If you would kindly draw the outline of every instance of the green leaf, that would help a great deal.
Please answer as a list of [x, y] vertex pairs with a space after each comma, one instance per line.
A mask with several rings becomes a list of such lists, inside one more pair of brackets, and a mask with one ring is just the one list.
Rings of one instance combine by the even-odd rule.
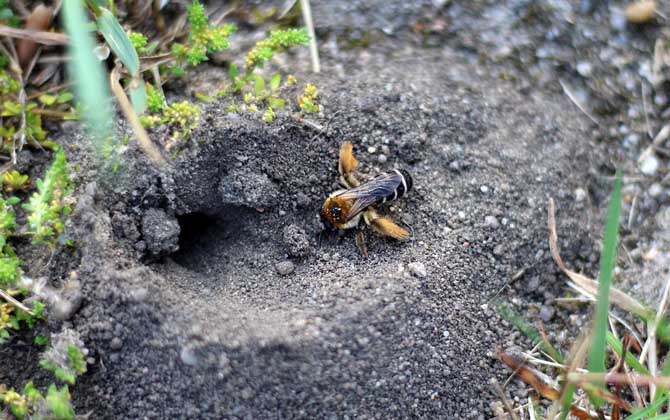
[[134, 78], [130, 85], [129, 89], [128, 89], [131, 102], [134, 110], [137, 115], [143, 114], [147, 108], [148, 104], [146, 88], [143, 81], [140, 76], [139, 78]]
[[662, 405], [668, 401], [668, 397], [666, 396], [656, 400], [645, 408], [639, 411], [635, 409], [632, 414], [624, 419], [626, 420], [642, 420], [647, 418], [652, 415], [655, 415], [656, 412]]
[[[645, 375], [650, 375], [649, 370], [636, 359], [634, 355], [629, 352], [626, 352], [625, 359], [626, 363], [633, 369], [639, 373]], [[607, 342], [620, 357], [623, 353], [623, 344], [609, 331], [607, 331]]]
[[[615, 181], [609, 204], [602, 251], [600, 259], [600, 266], [599, 287], [595, 315], [593, 336], [589, 353], [588, 368], [589, 372], [605, 372], [606, 342], [606, 337], [608, 330], [609, 294], [613, 270], [615, 263], [619, 231], [619, 220], [621, 208], [621, 192], [622, 178], [621, 171], [617, 169]], [[591, 401], [597, 409], [605, 402], [599, 397], [591, 394]], [[598, 386], [604, 387], [604, 383], [599, 383]]]
[[70, 394], [67, 386], [64, 386], [59, 390], [53, 383], [48, 389], [46, 398], [47, 404], [54, 416], [58, 420], [69, 420], [73, 419], [75, 414], [70, 402]]
[[270, 97], [269, 99], [268, 97], [268, 103], [272, 109], [277, 110], [282, 109], [285, 105], [285, 100], [281, 98]]
[[235, 80], [239, 74], [239, 70], [238, 67], [234, 64], [230, 64], [228, 70], [228, 74], [232, 81], [236, 81]]
[[57, 102], [61, 104], [64, 103], [70, 102], [74, 97], [74, 95], [70, 92], [64, 92], [60, 94], [59, 94], [57, 98]]
[[50, 106], [57, 102], [57, 96], [45, 94], [38, 97], [39, 101], [44, 104], [48, 106]]
[[139, 59], [137, 53], [128, 36], [114, 15], [107, 8], [100, 8], [100, 14], [97, 18], [98, 31], [102, 34], [110, 48], [121, 61], [127, 69], [130, 74], [134, 76], [138, 76], [140, 68]]
[[571, 408], [575, 391], [576, 389], [576, 384], [568, 383], [565, 388], [563, 395], [561, 399], [561, 408], [562, 406], [560, 420], [566, 420]]
[[270, 88], [272, 92], [276, 91], [279, 87], [281, 81], [281, 77], [280, 74], [276, 73], [271, 77], [270, 84]]
[[262, 96], [265, 92], [266, 84], [265, 86], [265, 81], [262, 76], [258, 75], [255, 75], [254, 80], [254, 92], [256, 96]]
[[70, 38], [70, 46], [69, 75], [75, 86], [75, 93], [83, 108], [83, 115], [88, 127], [90, 136], [98, 152], [102, 151], [105, 138], [111, 137], [113, 117], [110, 105], [110, 98], [109, 85], [101, 64], [91, 52], [94, 47], [92, 34], [88, 32], [85, 10], [81, 0], [64, 0], [62, 13], [65, 27]]

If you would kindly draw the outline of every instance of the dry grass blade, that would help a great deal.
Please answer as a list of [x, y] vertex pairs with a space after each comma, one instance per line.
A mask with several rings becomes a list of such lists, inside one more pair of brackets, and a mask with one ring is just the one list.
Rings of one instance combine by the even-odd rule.
[[310, 54], [311, 59], [312, 69], [314, 73], [320, 73], [320, 64], [317, 45], [316, 38], [310, 5], [309, 0], [300, 0], [300, 4], [304, 20], [306, 25], [308, 34], [310, 38], [309, 42]]
[[161, 165], [166, 163], [165, 159], [159, 150], [149, 137], [146, 131], [140, 122], [138, 116], [134, 111], [130, 102], [119, 82], [118, 66], [110, 73], [110, 83], [111, 89], [118, 101], [122, 111], [131, 125], [136, 135], [140, 147], [156, 165]]
[[638, 163], [642, 162], [646, 159], [666, 140], [670, 137], [670, 125], [665, 125], [657, 134], [654, 138], [651, 144], [641, 154], [638, 159]]
[[26, 312], [31, 315], [35, 315], [34, 314], [30, 309], [6, 292], [4, 290], [0, 289], [0, 297], [1, 297], [14, 306]]
[[580, 103], [576, 97], [566, 84], [562, 80], [558, 80], [564, 92], [568, 97], [578, 108], [583, 113], [593, 122], [600, 127], [600, 124], [596, 118], [587, 111], [584, 106]]
[[560, 391], [555, 388], [544, 380], [539, 372], [527, 366], [515, 357], [500, 350], [497, 354], [499, 359], [506, 365], [516, 372], [520, 379], [527, 384], [531, 386], [542, 396], [553, 401], [558, 399], [560, 396]]
[[567, 375], [568, 382], [576, 384], [580, 384], [598, 382], [604, 382], [610, 385], [617, 385], [617, 384], [630, 386], [633, 385], [644, 386], [648, 387], [651, 385], [670, 387], [670, 377], [664, 376], [655, 377], [648, 375], [612, 373], [595, 373], [591, 372], [585, 373], [572, 372]]
[[[40, 4], [33, 11], [26, 21], [24, 29], [26, 30], [39, 31], [46, 31], [51, 25], [53, 16], [53, 12], [51, 8]], [[32, 40], [26, 39], [20, 39], [17, 44], [17, 53], [21, 67], [25, 70], [33, 59], [35, 57], [39, 44]]]
[[519, 420], [519, 419], [514, 410], [511, 403], [505, 395], [503, 390], [498, 381], [494, 378], [491, 383], [506, 409], [510, 416], [514, 420]]
[[[590, 298], [594, 298], [597, 294], [598, 290], [598, 282], [583, 275], [575, 272], [567, 268], [560, 255], [555, 218], [555, 205], [554, 200], [550, 197], [548, 205], [548, 216], [549, 244], [551, 253], [554, 260], [561, 270], [577, 285], [580, 292], [588, 294]], [[612, 303], [627, 311], [647, 319], [652, 312], [647, 308], [629, 295], [614, 287], [611, 287], [609, 293], [610, 298]]]
[[[560, 400], [556, 400], [549, 411], [548, 418], [555, 419], [559, 411], [564, 411], [560, 419], [564, 419], [568, 416], [566, 411], [573, 411], [572, 401], [575, 388], [575, 386], [570, 384], [565, 383], [561, 392]], [[586, 336], [582, 336], [573, 343], [570, 352], [570, 362], [566, 371], [567, 372], [575, 371], [582, 365], [590, 343], [590, 337]]]
[[0, 36], [5, 36], [10, 38], [25, 39], [40, 44], [49, 46], [66, 45], [69, 43], [69, 38], [63, 34], [50, 32], [25, 29], [17, 29], [4, 25], [0, 25]]

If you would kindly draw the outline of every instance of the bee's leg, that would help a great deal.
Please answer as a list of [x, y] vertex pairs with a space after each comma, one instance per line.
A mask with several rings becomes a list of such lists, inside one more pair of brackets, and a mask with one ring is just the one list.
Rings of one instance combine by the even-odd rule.
[[340, 182], [348, 188], [354, 188], [359, 186], [360, 184], [354, 173], [355, 169], [358, 167], [358, 162], [353, 153], [353, 147], [352, 143], [347, 141], [342, 144], [340, 148], [339, 155], [338, 170], [340, 174]]
[[410, 238], [409, 232], [405, 229], [397, 225], [391, 218], [379, 215], [374, 209], [370, 208], [364, 212], [364, 220], [369, 225], [379, 234], [399, 240], [404, 241]]
[[363, 257], [366, 258], [368, 257], [368, 251], [366, 243], [364, 230], [360, 227], [359, 227], [356, 233], [356, 244]]

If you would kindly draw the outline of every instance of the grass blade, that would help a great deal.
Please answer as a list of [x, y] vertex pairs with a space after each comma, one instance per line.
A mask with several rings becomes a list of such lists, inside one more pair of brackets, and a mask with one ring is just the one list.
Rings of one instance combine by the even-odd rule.
[[[634, 370], [641, 374], [648, 375], [650, 374], [648, 369], [637, 360], [631, 352], [626, 352], [625, 357], [625, 362]], [[610, 347], [621, 357], [623, 353], [623, 344], [609, 331], [607, 331], [606, 339]]]
[[72, 58], [69, 63], [69, 75], [75, 86], [75, 92], [84, 109], [84, 117], [87, 123], [89, 132], [97, 150], [102, 155], [105, 140], [113, 135], [112, 127], [113, 117], [110, 101], [110, 96], [108, 85], [102, 65], [94, 56], [92, 52], [95, 45], [91, 33], [87, 30], [88, 23], [82, 1], [77, 0], [63, 0], [63, 18], [65, 27], [71, 40], [70, 51]]
[[502, 318], [506, 320], [516, 327], [521, 332], [532, 341], [533, 345], [540, 344], [540, 348], [557, 362], [562, 364], [564, 361], [562, 354], [549, 343], [543, 339], [541, 335], [537, 330], [518, 315], [508, 306], [504, 304], [498, 305], [498, 310]]
[[147, 103], [145, 86], [140, 73], [140, 65], [138, 55], [127, 34], [114, 15], [108, 10], [101, 7], [97, 19], [98, 29], [105, 39], [110, 48], [124, 65], [130, 74], [132, 79], [128, 88], [133, 108], [138, 115], [143, 113], [146, 109]]
[[656, 411], [668, 400], [667, 396], [661, 398], [657, 398], [654, 402], [643, 409], [635, 412], [629, 416], [624, 419], [626, 420], [641, 420], [646, 418], [651, 415], [655, 415]]
[[[619, 220], [621, 209], [621, 194], [622, 178], [621, 171], [617, 170], [616, 177], [608, 208], [603, 247], [600, 259], [600, 270], [599, 283], [592, 340], [587, 368], [591, 372], [605, 372], [606, 342], [606, 337], [608, 330], [609, 297], [612, 274], [615, 262], [619, 231]], [[591, 399], [596, 409], [604, 403], [602, 399], [593, 395]]]

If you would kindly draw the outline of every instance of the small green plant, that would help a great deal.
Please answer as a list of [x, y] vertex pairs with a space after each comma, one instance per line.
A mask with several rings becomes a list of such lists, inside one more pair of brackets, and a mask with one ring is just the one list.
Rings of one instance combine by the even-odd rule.
[[166, 102], [165, 98], [158, 89], [156, 89], [152, 84], [147, 84], [147, 99], [148, 111], [155, 114], [162, 112], [166, 106]]
[[28, 101], [24, 108], [19, 101], [13, 98], [15, 92], [11, 77], [9, 79], [3, 78], [3, 72], [9, 77], [5, 71], [0, 69], [0, 95], [3, 99], [0, 109], [0, 115], [3, 119], [3, 123], [0, 127], [0, 136], [2, 140], [2, 152], [9, 154], [20, 145], [16, 138], [22, 138], [27, 145], [51, 149], [55, 149], [55, 143], [47, 138], [47, 133], [42, 124], [42, 115], [46, 114], [59, 117], [65, 120], [76, 119], [76, 114], [70, 105], [73, 95], [68, 92], [63, 92], [57, 95], [41, 95], [37, 101]]
[[152, 43], [148, 43], [148, 38], [141, 33], [137, 32], [131, 32], [129, 35], [130, 42], [137, 52], [138, 56], [147, 56], [153, 54], [158, 46], [158, 44], [154, 42]]
[[28, 234], [31, 235], [35, 244], [47, 244], [53, 248], [59, 235], [63, 233], [65, 217], [69, 215], [71, 211], [69, 200], [72, 188], [65, 155], [62, 149], [58, 149], [53, 163], [45, 175], [44, 180], [36, 180], [37, 190], [22, 207], [29, 212], [28, 219]]
[[22, 174], [15, 170], [11, 171], [7, 171], [2, 174], [2, 179], [4, 187], [5, 192], [9, 194], [13, 193], [14, 191], [25, 190], [29, 185], [29, 176]]
[[264, 63], [272, 58], [274, 54], [284, 51], [293, 46], [306, 44], [310, 39], [305, 29], [294, 29], [277, 30], [272, 31], [269, 37], [257, 42], [254, 48], [248, 52], [245, 58], [245, 64], [246, 72], [249, 73], [258, 67], [263, 67]]
[[0, 23], [10, 26], [14, 27], [18, 27], [21, 21], [19, 17], [17, 17], [9, 6], [9, 0], [0, 0]]
[[43, 358], [40, 362], [41, 367], [54, 373], [55, 377], [61, 381], [69, 384], [74, 385], [76, 377], [86, 372], [86, 364], [81, 350], [74, 344], [69, 344], [66, 353], [67, 356], [65, 360], [58, 360], [61, 358], [53, 355], [53, 348], [44, 353]]
[[184, 64], [195, 66], [209, 59], [208, 54], [215, 53], [225, 49], [229, 48], [229, 37], [234, 33], [236, 29], [235, 25], [229, 24], [218, 26], [210, 25], [207, 19], [203, 5], [197, 0], [195, 0], [188, 8], [188, 20], [190, 27], [190, 32], [187, 44], [175, 43], [172, 47], [171, 51], [176, 60], [176, 64], [173, 68], [173, 73], [179, 75], [183, 74], [183, 68]]
[[71, 397], [67, 385], [64, 386], [59, 389], [55, 384], [51, 384], [47, 390], [46, 396], [36, 389], [32, 382], [28, 382], [23, 388], [22, 393], [16, 392], [13, 388], [7, 389], [5, 385], [0, 385], [0, 403], [10, 410], [12, 415], [19, 419], [43, 419], [70, 420], [74, 418], [75, 414], [70, 401]]
[[[43, 319], [44, 311], [44, 305], [40, 302], [35, 302], [32, 310], [32, 314], [27, 312], [8, 303], [0, 304], [0, 345], [5, 343], [10, 337], [10, 329], [17, 331], [24, 327], [30, 329], [32, 329], [39, 320]], [[14, 292], [19, 294], [24, 292]]]
[[318, 105], [316, 101], [318, 94], [316, 86], [308, 83], [305, 87], [303, 94], [298, 97], [298, 103], [301, 110], [305, 113], [314, 113], [320, 111], [320, 105]]

